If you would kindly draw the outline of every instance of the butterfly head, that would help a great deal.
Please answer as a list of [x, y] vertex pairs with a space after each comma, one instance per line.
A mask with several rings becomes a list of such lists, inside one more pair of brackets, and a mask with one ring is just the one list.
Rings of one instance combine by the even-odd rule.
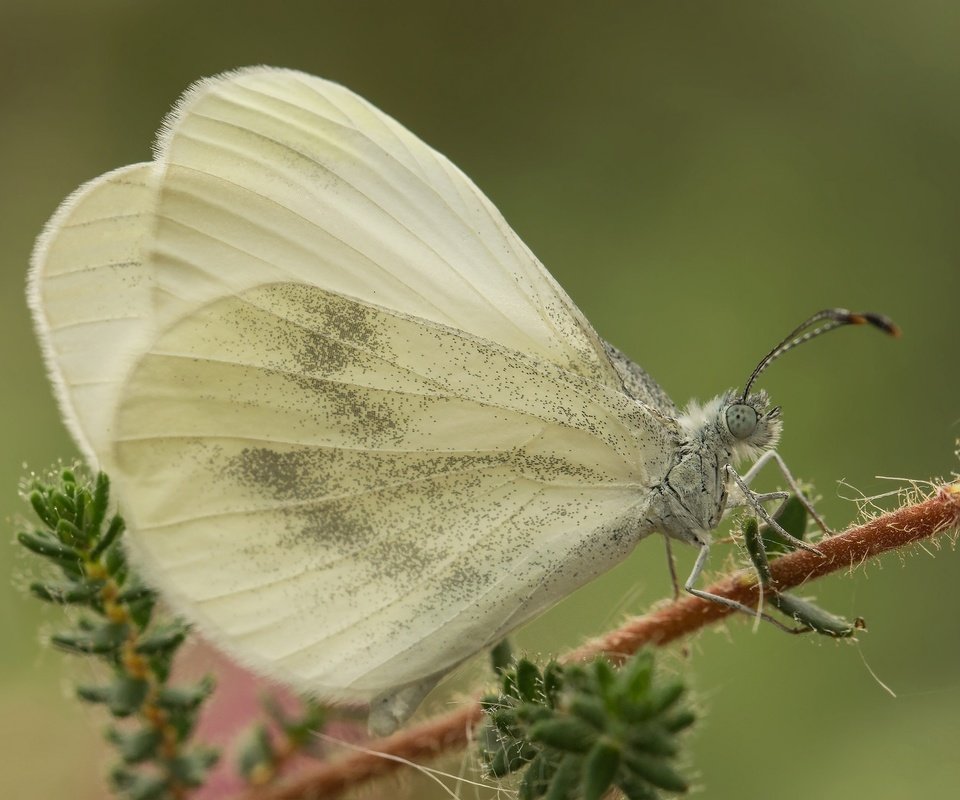
[[781, 409], [778, 405], [769, 409], [769, 399], [766, 393], [762, 391], [743, 397], [727, 394], [721, 406], [722, 418], [720, 426], [727, 436], [737, 459], [748, 457], [755, 458], [764, 451], [776, 445], [782, 429]]
[[770, 448], [776, 446], [782, 429], [781, 410], [779, 406], [771, 408], [768, 395], [765, 391], [754, 392], [744, 398], [737, 392], [731, 390], [703, 404], [691, 400], [678, 419], [688, 448], [702, 452], [706, 450], [715, 451], [719, 460], [725, 463], [737, 462], [748, 457], [754, 459]]

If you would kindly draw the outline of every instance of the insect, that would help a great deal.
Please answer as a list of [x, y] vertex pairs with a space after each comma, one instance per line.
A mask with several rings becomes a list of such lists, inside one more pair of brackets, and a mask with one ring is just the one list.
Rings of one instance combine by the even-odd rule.
[[[721, 603], [696, 587], [715, 527], [730, 504], [747, 504], [769, 519], [762, 502], [782, 496], [753, 494], [748, 484], [757, 467], [774, 456], [781, 415], [752, 384], [766, 366], [796, 344], [839, 326], [865, 323], [896, 332], [883, 316], [832, 310], [815, 315], [766, 356], [742, 389], [680, 411], [647, 373], [603, 340], [478, 188], [450, 162], [371, 104], [339, 85], [298, 72], [257, 66], [201, 81], [187, 91], [162, 126], [152, 161], [112, 171], [78, 189], [57, 211], [36, 245], [27, 294], [65, 423], [90, 464], [108, 471], [131, 529], [129, 547], [139, 568], [177, 610], [249, 667], [330, 700], [371, 702], [371, 728], [385, 733], [403, 722], [442, 675], [624, 558], [641, 538], [655, 531], [701, 549], [685, 589]], [[746, 458], [757, 464], [742, 477], [733, 466]]]

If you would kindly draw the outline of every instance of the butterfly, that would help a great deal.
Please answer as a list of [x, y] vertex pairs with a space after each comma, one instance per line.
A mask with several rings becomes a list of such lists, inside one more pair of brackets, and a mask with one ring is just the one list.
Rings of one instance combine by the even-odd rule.
[[200, 81], [186, 92], [160, 128], [153, 160], [112, 171], [77, 189], [51, 218], [35, 249], [27, 291], [35, 325], [66, 424], [89, 464], [108, 471], [131, 530], [127, 543], [137, 567], [180, 613], [250, 668], [329, 700], [371, 702], [371, 728], [386, 733], [404, 721], [442, 675], [625, 558], [641, 538], [655, 531], [701, 548], [687, 587], [694, 594], [713, 530], [735, 498], [764, 510], [734, 464], [772, 456], [781, 428], [780, 411], [750, 387], [765, 365], [796, 344], [840, 325], [865, 322], [893, 332], [885, 317], [832, 310], [815, 315], [770, 353], [743, 389], [681, 411], [644, 370], [598, 336], [581, 312], [468, 177], [393, 119], [341, 85], [296, 71], [254, 66]]

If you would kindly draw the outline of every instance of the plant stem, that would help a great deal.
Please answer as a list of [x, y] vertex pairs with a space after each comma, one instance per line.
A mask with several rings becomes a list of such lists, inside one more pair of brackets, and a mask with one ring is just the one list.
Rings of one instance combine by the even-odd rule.
[[[474, 701], [453, 712], [437, 716], [366, 745], [371, 752], [355, 752], [307, 768], [281, 785], [252, 790], [236, 800], [294, 800], [305, 797], [329, 797], [400, 768], [404, 760], [423, 761], [467, 745], [482, 714], [479, 704]], [[891, 512], [816, 543], [823, 556], [800, 549], [775, 560], [771, 566], [774, 587], [782, 591], [842, 569], [853, 571], [870, 558], [955, 529], [960, 523], [960, 482], [940, 487], [933, 497]], [[561, 661], [587, 660], [602, 653], [614, 660], [627, 658], [645, 644], [663, 645], [734, 613], [730, 608], [687, 595], [637, 618], [565, 655]], [[759, 587], [753, 570], [739, 570], [708, 586], [708, 592], [752, 605], [757, 603]]]

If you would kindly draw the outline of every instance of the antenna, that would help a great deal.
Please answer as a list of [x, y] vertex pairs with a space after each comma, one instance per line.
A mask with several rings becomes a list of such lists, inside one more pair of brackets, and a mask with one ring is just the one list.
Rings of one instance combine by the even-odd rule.
[[[814, 314], [791, 332], [762, 359], [754, 370], [747, 382], [740, 401], [745, 402], [751, 387], [756, 379], [771, 363], [790, 350], [823, 334], [840, 327], [848, 325], [870, 325], [894, 337], [899, 337], [901, 332], [899, 327], [885, 315], [869, 312], [851, 312], [845, 309], [827, 309]], [[821, 325], [810, 330], [810, 328], [823, 321]]]

